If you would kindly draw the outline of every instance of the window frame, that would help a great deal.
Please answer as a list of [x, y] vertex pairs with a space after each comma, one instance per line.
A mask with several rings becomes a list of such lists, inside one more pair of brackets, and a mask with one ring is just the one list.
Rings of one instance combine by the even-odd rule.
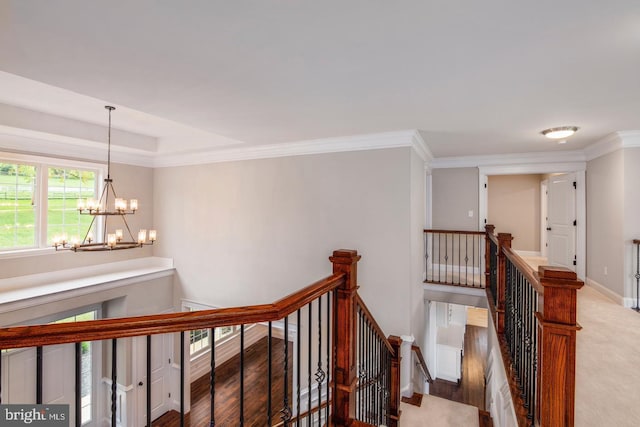
[[[95, 172], [95, 195], [99, 197], [101, 185], [106, 175], [106, 165], [102, 163], [91, 162], [76, 160], [7, 152], [0, 151], [0, 162], [34, 166], [36, 170], [34, 199], [36, 203], [35, 212], [35, 237], [36, 245], [27, 247], [14, 247], [0, 250], [0, 259], [5, 258], [36, 255], [56, 252], [47, 240], [48, 206], [48, 168], [77, 169]], [[100, 239], [105, 220], [101, 217], [96, 217], [96, 237]], [[85, 236], [77, 236], [81, 239]]]

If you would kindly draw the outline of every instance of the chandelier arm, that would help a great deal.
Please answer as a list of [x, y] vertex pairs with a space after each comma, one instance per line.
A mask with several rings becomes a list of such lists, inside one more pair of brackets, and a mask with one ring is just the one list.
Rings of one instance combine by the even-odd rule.
[[88, 241], [86, 240], [90, 233], [95, 221], [97, 217], [98, 216], [92, 216], [92, 218], [91, 222], [83, 239], [83, 244], [84, 244]]
[[124, 215], [121, 215], [122, 220], [124, 223], [132, 241], [137, 241], [136, 238], [135, 240], [128, 224]]

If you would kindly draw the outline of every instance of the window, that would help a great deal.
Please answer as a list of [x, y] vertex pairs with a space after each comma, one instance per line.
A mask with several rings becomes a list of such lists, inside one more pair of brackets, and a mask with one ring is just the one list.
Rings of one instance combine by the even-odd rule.
[[[97, 188], [102, 168], [92, 164], [62, 160], [0, 153], [0, 251], [7, 251], [50, 247], [54, 236], [64, 236], [70, 241], [74, 239], [83, 240], [92, 219], [91, 216], [78, 214], [77, 205], [79, 199], [97, 198]], [[101, 236], [99, 229], [101, 222], [92, 227], [93, 240]]]
[[[81, 387], [81, 421], [82, 425], [89, 423], [92, 419], [93, 387], [94, 380], [93, 375], [93, 361], [94, 343], [89, 341], [81, 342], [81, 379], [80, 383]], [[59, 320], [51, 323], [64, 323], [84, 321], [97, 319], [98, 314], [97, 310], [93, 310]]]
[[[190, 331], [190, 354], [192, 359], [210, 350], [211, 345], [210, 329], [199, 329]], [[237, 335], [240, 330], [240, 325], [236, 326], [228, 326], [215, 328], [214, 335], [214, 341], [217, 345], [222, 342]], [[200, 304], [188, 303], [190, 304], [183, 303], [184, 310], [189, 311], [196, 311], [210, 309], [214, 307], [201, 306]]]

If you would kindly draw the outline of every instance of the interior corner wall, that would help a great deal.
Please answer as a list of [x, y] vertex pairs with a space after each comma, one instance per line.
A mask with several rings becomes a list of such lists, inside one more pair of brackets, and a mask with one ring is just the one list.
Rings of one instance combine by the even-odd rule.
[[[479, 191], [479, 175], [478, 168], [453, 168], [433, 169], [432, 174], [432, 228], [437, 229], [462, 230], [478, 230]], [[471, 211], [473, 216], [468, 216]]]
[[488, 177], [488, 190], [487, 223], [495, 225], [496, 231], [511, 233], [514, 237], [512, 247], [517, 250], [540, 252], [540, 231], [541, 227], [540, 212], [540, 182], [542, 178], [540, 174], [524, 174], [522, 175], [496, 175]]
[[[152, 248], [148, 246], [134, 250], [94, 252], [90, 253], [66, 251], [29, 256], [1, 258], [0, 263], [0, 279], [30, 274], [43, 273], [60, 270], [128, 260], [134, 258], [152, 256]], [[137, 238], [137, 230], [141, 228], [149, 229], [153, 227], [153, 178], [154, 170], [150, 168], [120, 164], [113, 164], [111, 173], [119, 197], [128, 198], [137, 198], [139, 202], [139, 209], [135, 215], [128, 215], [127, 220], [133, 233]], [[162, 239], [163, 230], [159, 230], [158, 239]]]
[[636, 280], [635, 278], [637, 258], [636, 250], [633, 244], [633, 239], [640, 239], [640, 193], [638, 186], [640, 183], [640, 147], [628, 148], [623, 149], [624, 161], [624, 258], [624, 268], [623, 272], [624, 280], [624, 292], [622, 295], [628, 298], [627, 306], [635, 306], [636, 288]]
[[410, 212], [411, 218], [410, 222], [411, 226], [410, 232], [411, 248], [411, 284], [410, 288], [411, 316], [411, 333], [415, 339], [415, 344], [425, 350], [425, 307], [423, 283], [424, 265], [424, 237], [426, 201], [426, 177], [425, 162], [411, 149], [411, 207]]
[[[588, 162], [586, 174], [587, 204], [587, 278], [620, 297], [624, 296], [624, 261], [625, 179], [625, 162], [623, 150], [618, 150]], [[637, 186], [637, 181], [632, 186]]]
[[331, 274], [332, 267], [327, 258], [333, 250], [343, 248], [356, 249], [362, 256], [359, 266], [359, 292], [387, 334], [410, 334], [411, 232], [411, 147], [389, 149], [299, 156], [156, 169], [154, 175], [155, 224], [162, 233], [153, 254], [173, 258], [177, 273], [176, 299], [183, 298], [219, 307], [227, 307], [269, 303]]

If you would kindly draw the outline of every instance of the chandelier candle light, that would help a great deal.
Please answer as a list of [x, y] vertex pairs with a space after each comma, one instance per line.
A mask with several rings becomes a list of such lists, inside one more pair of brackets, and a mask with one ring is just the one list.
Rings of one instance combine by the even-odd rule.
[[[68, 242], [66, 236], [56, 236], [53, 240], [53, 245], [56, 250], [91, 251], [99, 251], [125, 249], [129, 249], [153, 244], [156, 240], [157, 235], [156, 230], [150, 230], [140, 229], [136, 240], [133, 235], [126, 220], [125, 216], [134, 214], [138, 209], [138, 199], [127, 200], [117, 197], [110, 174], [111, 130], [111, 112], [116, 108], [112, 106], [104, 106], [109, 112], [108, 152], [107, 165], [107, 176], [104, 180], [104, 185], [99, 201], [89, 197], [86, 201], [79, 199], [77, 206], [80, 215], [89, 215], [93, 217], [82, 243], [75, 238]], [[102, 242], [93, 242], [91, 230], [98, 217], [104, 217], [104, 225]], [[120, 217], [122, 223], [128, 234], [129, 240], [124, 240], [124, 232], [122, 228], [116, 229], [114, 233], [108, 233], [109, 217]], [[114, 211], [107, 208], [112, 198]]]

